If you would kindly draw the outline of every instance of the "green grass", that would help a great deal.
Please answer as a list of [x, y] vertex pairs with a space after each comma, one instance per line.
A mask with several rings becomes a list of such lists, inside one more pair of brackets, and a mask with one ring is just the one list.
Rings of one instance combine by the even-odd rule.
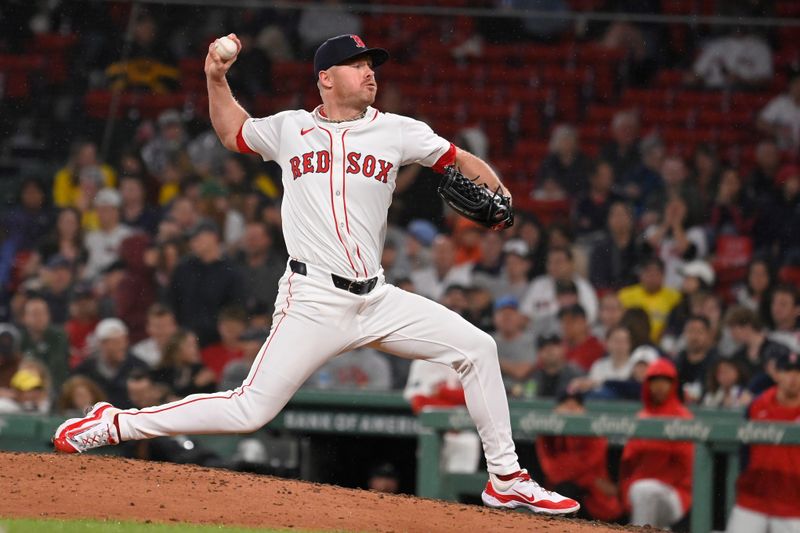
[[257, 529], [216, 525], [168, 524], [149, 524], [133, 522], [86, 520], [57, 520], [35, 519], [10, 519], [0, 518], [0, 533], [140, 533], [270, 533], [311, 533], [307, 530], [287, 529]]

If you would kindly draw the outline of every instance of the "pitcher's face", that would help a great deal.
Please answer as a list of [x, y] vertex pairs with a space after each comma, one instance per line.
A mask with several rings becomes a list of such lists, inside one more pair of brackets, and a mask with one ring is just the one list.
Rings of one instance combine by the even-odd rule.
[[375, 72], [372, 67], [372, 58], [365, 56], [361, 56], [331, 68], [327, 71], [333, 86], [332, 96], [339, 102], [358, 107], [366, 107], [374, 103], [377, 92], [377, 83], [375, 77]]

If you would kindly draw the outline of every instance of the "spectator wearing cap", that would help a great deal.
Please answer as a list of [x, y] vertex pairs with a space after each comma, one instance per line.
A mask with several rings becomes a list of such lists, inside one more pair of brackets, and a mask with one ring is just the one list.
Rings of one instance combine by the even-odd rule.
[[[411, 364], [407, 380], [403, 392], [403, 398], [409, 403], [414, 414], [417, 415], [427, 408], [445, 409], [465, 406], [464, 392], [457, 373], [453, 368], [421, 359], [414, 359]], [[443, 435], [443, 445], [440, 458], [442, 467], [445, 471], [453, 473], [474, 473], [479, 466], [481, 444], [474, 431], [449, 431]]]
[[415, 219], [408, 223], [403, 257], [408, 263], [406, 270], [409, 275], [414, 272], [429, 267], [432, 261], [431, 252], [430, 248], [439, 231], [435, 225], [426, 220]]
[[217, 322], [219, 312], [224, 306], [241, 304], [243, 299], [242, 279], [234, 263], [223, 256], [218, 226], [210, 221], [203, 221], [196, 226], [189, 235], [190, 255], [182, 260], [173, 273], [167, 296], [167, 302], [174, 311], [180, 325], [195, 332], [203, 348], [218, 341]]
[[631, 359], [632, 343], [630, 331], [625, 326], [616, 326], [609, 331], [606, 340], [606, 352], [604, 356], [592, 363], [587, 376], [574, 379], [569, 386], [569, 391], [584, 394], [602, 388], [607, 381], [627, 381], [631, 376]]
[[572, 212], [573, 227], [579, 236], [586, 238], [596, 238], [606, 227], [611, 205], [623, 198], [612, 190], [615, 177], [613, 167], [607, 162], [601, 161], [596, 163], [591, 172], [588, 190], [579, 191]]
[[139, 175], [127, 175], [120, 178], [119, 190], [121, 199], [121, 205], [120, 210], [122, 223], [129, 227], [146, 233], [152, 237], [156, 234], [161, 216], [159, 209], [146, 203], [146, 190], [144, 181]]
[[266, 340], [269, 334], [269, 330], [264, 328], [255, 328], [251, 327], [246, 329], [239, 335], [238, 342], [239, 348], [241, 352], [241, 357], [231, 361], [226, 364], [222, 372], [222, 376], [219, 383], [219, 390], [232, 390], [242, 385], [244, 381], [247, 377], [253, 364]]
[[440, 234], [435, 237], [431, 246], [431, 253], [432, 263], [429, 267], [411, 272], [410, 277], [419, 294], [438, 301], [442, 298], [445, 288], [452, 285], [471, 286], [471, 268], [470, 264], [455, 265], [455, 245], [450, 237]]
[[11, 396], [10, 387], [12, 378], [19, 368], [20, 362], [22, 360], [21, 345], [21, 335], [18, 329], [10, 323], [0, 323], [0, 396]]
[[[727, 533], [762, 533], [800, 531], [800, 453], [800, 446], [749, 445], [747, 452], [742, 454], [745, 464], [736, 485], [736, 504], [729, 519]], [[753, 401], [747, 412], [748, 419], [756, 421], [776, 421], [795, 424], [800, 418], [800, 357], [795, 353], [782, 355], [776, 362], [776, 384]]]
[[554, 398], [567, 391], [569, 385], [574, 379], [583, 375], [583, 371], [577, 366], [567, 360], [565, 347], [561, 338], [557, 335], [542, 335], [537, 340], [537, 349], [538, 367], [531, 376], [536, 397]]
[[[530, 287], [529, 276], [531, 270], [530, 249], [524, 240], [516, 238], [508, 240], [502, 247], [503, 256], [500, 274], [489, 286], [494, 299], [505, 295], [512, 295], [519, 300], [525, 296]], [[475, 278], [476, 283], [486, 277]], [[472, 275], [475, 276], [475, 270]]]
[[164, 350], [162, 358], [157, 368], [150, 373], [156, 382], [165, 384], [169, 387], [171, 399], [175, 400], [183, 398], [192, 394], [208, 393], [216, 391], [216, 379], [214, 373], [202, 363], [201, 355], [196, 335], [191, 331], [179, 329], [170, 339]]
[[593, 286], [597, 289], [611, 289], [616, 290], [636, 282], [635, 273], [635, 267], [640, 261], [642, 257], [641, 245], [636, 239], [634, 232], [635, 219], [633, 210], [630, 205], [620, 201], [615, 201], [608, 206], [605, 232], [598, 242], [592, 247], [589, 270], [589, 278]]
[[758, 129], [776, 139], [780, 148], [789, 151], [800, 149], [800, 71], [793, 71], [790, 76], [786, 93], [774, 97], [759, 114], [757, 122]]
[[766, 363], [771, 360], [776, 359], [790, 352], [788, 347], [767, 338], [767, 334], [759, 317], [753, 310], [742, 307], [733, 307], [728, 312], [725, 319], [725, 324], [729, 330], [733, 339], [741, 346], [733, 355], [732, 359], [741, 365], [746, 381], [766, 371]]
[[800, 166], [793, 164], [788, 164], [781, 167], [777, 174], [771, 191], [762, 197], [757, 210], [758, 214], [756, 220], [753, 235], [757, 253], [782, 263], [788, 252], [795, 252], [798, 238], [796, 227], [796, 223], [800, 222], [797, 217], [798, 206], [800, 206]]
[[78, 141], [71, 146], [69, 158], [65, 165], [56, 172], [53, 179], [53, 202], [58, 207], [77, 207], [82, 201], [81, 181], [80, 177], [84, 169], [91, 168], [93, 173], [96, 169], [99, 180], [96, 186], [98, 189], [104, 187], [114, 187], [116, 183], [116, 176], [112, 167], [99, 161], [96, 144], [88, 141]]
[[98, 384], [113, 405], [122, 409], [133, 407], [127, 394], [127, 380], [131, 373], [138, 369], [148, 371], [147, 365], [129, 352], [128, 331], [124, 323], [115, 318], [107, 318], [98, 323], [94, 335], [98, 348], [96, 356], [88, 359], [74, 369], [73, 374], [84, 376]]
[[507, 391], [513, 396], [518, 397], [523, 396], [528, 379], [536, 367], [535, 338], [533, 333], [526, 328], [528, 320], [526, 316], [519, 312], [517, 298], [511, 295], [507, 295], [499, 298], [495, 301], [493, 318], [495, 331], [492, 335], [498, 347], [498, 356]]
[[668, 315], [666, 326], [662, 334], [661, 346], [667, 353], [675, 353], [678, 348], [678, 340], [683, 331], [686, 320], [693, 314], [702, 314], [699, 295], [708, 293], [713, 289], [715, 278], [715, 273], [712, 267], [707, 261], [695, 260], [682, 265], [680, 272], [683, 278], [681, 284], [681, 299]]
[[119, 251], [120, 259], [125, 266], [122, 276], [114, 291], [111, 295], [114, 301], [115, 315], [128, 325], [131, 343], [137, 343], [147, 337], [146, 328], [146, 319], [147, 309], [156, 301], [157, 291], [154, 264], [149, 264], [147, 259], [151, 241], [150, 237], [144, 232], [137, 232], [127, 237], [121, 242]]
[[0, 413], [36, 413], [42, 415], [49, 412], [51, 387], [46, 367], [40, 362], [34, 359], [26, 358], [21, 361], [18, 371], [12, 377], [7, 395], [0, 393]]
[[658, 257], [649, 257], [642, 262], [639, 267], [639, 283], [622, 289], [618, 293], [620, 300], [625, 308], [643, 308], [650, 318], [651, 332], [651, 338], [652, 342], [658, 342], [666, 325], [669, 314], [680, 301], [681, 297], [679, 292], [674, 289], [664, 286], [664, 263]]
[[678, 372], [678, 377], [684, 401], [688, 403], [696, 403], [700, 401], [703, 395], [709, 370], [719, 356], [716, 348], [710, 323], [706, 317], [699, 315], [692, 315], [687, 321], [684, 328], [685, 349], [678, 353], [676, 360], [676, 365]]
[[[623, 505], [630, 513], [631, 525], [648, 525], [658, 528], [668, 528], [680, 520], [691, 506], [692, 498], [692, 476], [694, 456], [694, 447], [692, 443], [686, 442], [629, 439], [623, 450], [619, 474], [620, 492]], [[648, 367], [642, 393], [643, 408], [638, 412], [638, 418], [665, 417], [692, 418], [691, 412], [681, 403], [678, 393], [678, 378], [676, 369], [671, 362], [665, 359], [658, 359]]]
[[598, 307], [597, 296], [593, 287], [586, 279], [577, 275], [571, 249], [563, 247], [555, 247], [548, 250], [546, 266], [546, 274], [535, 279], [520, 303], [520, 310], [531, 318], [534, 324], [544, 319], [555, 317], [559, 309], [556, 297], [556, 283], [560, 281], [565, 282], [570, 281], [574, 283], [577, 289], [579, 303], [583, 307], [591, 323], [596, 319]]
[[120, 223], [120, 209], [121, 199], [119, 193], [114, 189], [106, 188], [98, 192], [94, 202], [98, 218], [98, 229], [88, 232], [85, 237], [85, 246], [88, 252], [88, 259], [84, 273], [84, 277], [88, 279], [94, 278], [115, 261], [119, 259], [119, 252], [122, 241], [133, 233], [132, 229]]
[[243, 354], [240, 343], [240, 338], [247, 328], [247, 318], [245, 310], [239, 306], [231, 306], [220, 310], [217, 325], [220, 341], [204, 348], [201, 354], [204, 365], [214, 373], [217, 380], [221, 379], [224, 368], [232, 361], [241, 358]]
[[[545, 484], [548, 488], [581, 502], [583, 517], [606, 521], [616, 521], [623, 513], [616, 485], [610, 479], [607, 462], [608, 443], [606, 438], [565, 436], [541, 436], [536, 439], [536, 454], [545, 477]], [[563, 393], [558, 396], [554, 413], [566, 415], [586, 415], [583, 395], [575, 393]]]
[[770, 309], [771, 313], [772, 325], [769, 335], [770, 340], [783, 344], [794, 352], [800, 352], [800, 329], [798, 325], [798, 317], [800, 317], [800, 294], [795, 286], [787, 284], [777, 286], [772, 294]]
[[[148, 172], [165, 183], [164, 175], [170, 165], [180, 168], [189, 168], [189, 158], [186, 152], [188, 137], [180, 113], [174, 109], [169, 109], [162, 112], [158, 117], [157, 121], [158, 133], [154, 138], [144, 145], [141, 151], [141, 155]], [[162, 186], [161, 194], [163, 199], [164, 190]]]
[[86, 282], [81, 282], [74, 288], [69, 306], [69, 318], [64, 325], [64, 329], [67, 335], [70, 350], [69, 367], [74, 368], [89, 356], [89, 350], [88, 337], [95, 329], [99, 321], [98, 306], [91, 285]]
[[566, 347], [566, 359], [587, 372], [598, 359], [602, 357], [605, 351], [603, 344], [592, 334], [589, 321], [583, 308], [578, 303], [561, 309], [558, 314], [561, 330]]
[[69, 306], [74, 279], [75, 264], [60, 255], [54, 255], [48, 261], [40, 273], [42, 286], [38, 292], [47, 303], [49, 309], [52, 322], [56, 324], [64, 324], [68, 318]]
[[246, 306], [250, 308], [265, 306], [272, 312], [277, 294], [279, 281], [286, 269], [286, 256], [274, 246], [272, 235], [264, 223], [257, 221], [252, 221], [246, 225], [242, 242], [241, 250], [236, 260], [242, 280], [244, 293], [246, 297]]
[[52, 324], [50, 318], [50, 312], [46, 301], [41, 296], [33, 296], [26, 301], [23, 309], [22, 326], [21, 350], [25, 355], [41, 361], [48, 367], [52, 382], [52, 387], [58, 391], [67, 377], [69, 365], [69, 346], [67, 336], [63, 329]]

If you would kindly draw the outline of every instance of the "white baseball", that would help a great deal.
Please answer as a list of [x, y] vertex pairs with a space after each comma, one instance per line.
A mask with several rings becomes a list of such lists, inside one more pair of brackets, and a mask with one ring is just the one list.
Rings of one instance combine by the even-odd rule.
[[222, 60], [227, 61], [234, 57], [238, 51], [238, 47], [235, 41], [225, 35], [224, 37], [218, 38], [215, 42], [215, 49]]

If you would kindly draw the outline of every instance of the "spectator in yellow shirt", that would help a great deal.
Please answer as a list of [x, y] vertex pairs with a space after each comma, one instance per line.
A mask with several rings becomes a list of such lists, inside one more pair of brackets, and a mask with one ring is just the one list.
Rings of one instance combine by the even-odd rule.
[[645, 310], [650, 318], [651, 326], [651, 340], [657, 344], [666, 325], [667, 319], [671, 311], [681, 301], [681, 294], [676, 290], [664, 286], [664, 263], [657, 257], [651, 257], [642, 262], [639, 269], [639, 283], [619, 290], [619, 298], [625, 308], [634, 308], [639, 307]]
[[[114, 170], [109, 165], [101, 163], [98, 159], [96, 145], [91, 142], [81, 142], [74, 145], [69, 159], [65, 165], [55, 173], [53, 184], [53, 202], [58, 207], [81, 207], [82, 197], [80, 182], [80, 176], [83, 169], [97, 168], [102, 176], [102, 183], [98, 185], [98, 189], [105, 187], [114, 187], [116, 183], [116, 176]], [[91, 206], [91, 199], [83, 199], [84, 204]]]

